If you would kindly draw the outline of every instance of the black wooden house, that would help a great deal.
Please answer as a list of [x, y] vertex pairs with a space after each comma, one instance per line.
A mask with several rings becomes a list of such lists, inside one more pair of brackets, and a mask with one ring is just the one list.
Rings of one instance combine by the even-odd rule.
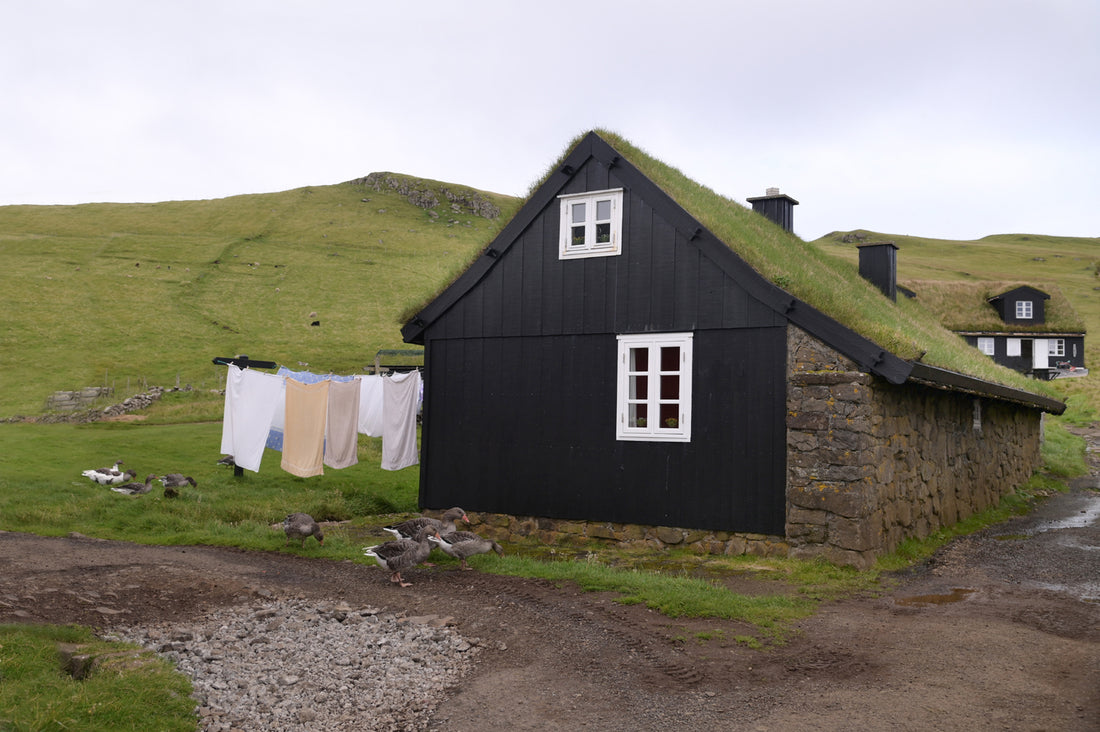
[[[885, 385], [901, 385], [913, 376], [914, 366], [768, 281], [595, 131], [583, 137], [539, 184], [518, 213], [466, 271], [402, 329], [405, 341], [424, 345], [426, 390], [423, 417], [420, 505], [430, 509], [459, 505], [474, 512], [787, 536], [788, 530], [789, 341], [792, 327], [809, 334]], [[937, 381], [936, 369], [923, 370], [924, 384]]]

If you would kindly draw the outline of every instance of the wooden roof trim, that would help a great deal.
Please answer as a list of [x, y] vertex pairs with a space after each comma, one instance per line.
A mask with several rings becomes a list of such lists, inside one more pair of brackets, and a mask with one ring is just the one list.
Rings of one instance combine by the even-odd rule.
[[967, 393], [1012, 402], [1058, 415], [1063, 414], [1067, 407], [1065, 403], [1053, 398], [980, 379], [956, 372], [920, 363], [913, 363], [910, 380], [936, 388]]

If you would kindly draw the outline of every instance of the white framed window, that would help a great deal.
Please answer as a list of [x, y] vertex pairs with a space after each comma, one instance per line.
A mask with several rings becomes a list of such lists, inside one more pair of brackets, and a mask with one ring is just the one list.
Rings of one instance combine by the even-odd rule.
[[992, 356], [995, 352], [995, 339], [991, 337], [977, 337], [977, 348], [984, 354]]
[[621, 440], [689, 442], [691, 434], [692, 352], [693, 339], [691, 333], [656, 333], [618, 336], [618, 383], [616, 437]]
[[1021, 319], [1031, 319], [1033, 316], [1033, 305], [1032, 301], [1025, 301], [1021, 300], [1016, 302], [1016, 318]]
[[560, 229], [559, 258], [563, 259], [599, 256], [612, 256], [621, 254], [623, 189], [601, 191], [559, 196], [560, 204]]
[[1053, 356], [1065, 356], [1065, 339], [1047, 339], [1048, 355]]
[[1012, 357], [1013, 356], [1021, 356], [1021, 338], [1008, 338], [1006, 342], [1006, 356]]

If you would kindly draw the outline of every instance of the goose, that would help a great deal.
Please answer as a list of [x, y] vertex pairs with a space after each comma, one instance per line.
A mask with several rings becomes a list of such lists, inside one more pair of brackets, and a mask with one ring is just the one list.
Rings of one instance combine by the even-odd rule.
[[136, 478], [136, 471], [129, 469], [127, 471], [114, 473], [102, 472], [100, 470], [86, 471], [82, 474], [100, 485], [118, 485]]
[[197, 487], [196, 481], [190, 476], [185, 476], [179, 473], [167, 474], [159, 479], [166, 488], [179, 488], [189, 484], [193, 487]]
[[402, 587], [408, 587], [412, 584], [405, 581], [401, 576], [401, 572], [410, 568], [424, 561], [430, 553], [432, 545], [428, 539], [433, 536], [439, 538], [439, 533], [435, 528], [430, 526], [420, 528], [416, 539], [401, 538], [389, 541], [379, 545], [364, 548], [364, 555], [375, 558], [379, 565], [392, 573], [390, 581]]
[[217, 465], [224, 465], [230, 467], [235, 467], [236, 465], [233, 455], [226, 455], [217, 461]]
[[112, 491], [131, 495], [138, 495], [148, 493], [151, 489], [152, 482], [157, 476], [154, 474], [149, 474], [144, 483], [132, 482], [110, 487]]
[[383, 527], [383, 529], [398, 538], [413, 539], [420, 529], [427, 526], [435, 529], [441, 534], [453, 533], [456, 529], [454, 521], [460, 519], [466, 523], [470, 523], [463, 508], [455, 507], [444, 512], [441, 520], [428, 517], [417, 517], [394, 525]]
[[117, 460], [112, 467], [104, 467], [82, 471], [81, 475], [101, 484], [106, 484], [105, 480], [121, 475], [123, 472], [120, 466], [123, 465], [123, 460]]
[[307, 513], [293, 513], [286, 516], [283, 523], [283, 527], [287, 538], [286, 545], [293, 539], [300, 540], [300, 546], [304, 547], [304, 541], [311, 536], [315, 536], [319, 543], [323, 545], [323, 534], [319, 524]]
[[457, 531], [437, 537], [433, 536], [428, 537], [429, 541], [438, 546], [447, 554], [458, 559], [462, 570], [473, 569], [467, 565], [466, 559], [471, 556], [494, 551], [499, 555], [503, 555], [503, 549], [497, 542], [482, 537], [472, 532], [464, 531]]

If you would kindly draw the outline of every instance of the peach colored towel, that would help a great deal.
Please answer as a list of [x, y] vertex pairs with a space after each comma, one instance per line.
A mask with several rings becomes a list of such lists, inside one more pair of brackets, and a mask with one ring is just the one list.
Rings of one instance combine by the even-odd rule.
[[332, 382], [327, 380], [311, 384], [304, 384], [289, 378], [286, 381], [285, 428], [281, 467], [286, 471], [298, 477], [310, 477], [323, 474], [323, 457], [329, 389]]

